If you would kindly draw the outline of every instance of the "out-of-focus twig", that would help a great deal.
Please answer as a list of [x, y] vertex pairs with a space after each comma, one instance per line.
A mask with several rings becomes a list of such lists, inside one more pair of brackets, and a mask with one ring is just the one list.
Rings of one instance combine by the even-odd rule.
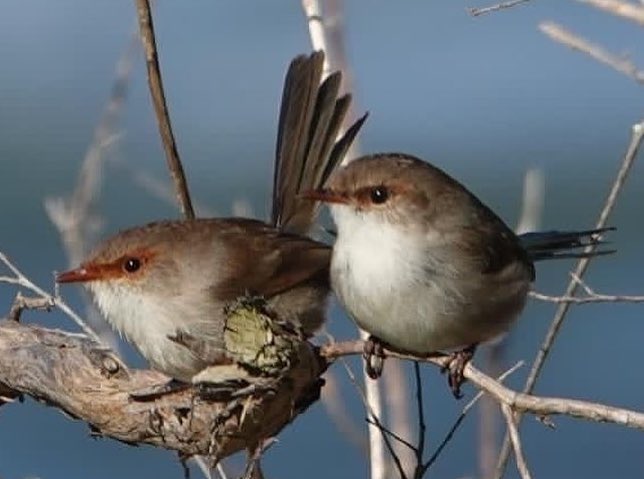
[[532, 231], [537, 231], [540, 227], [544, 204], [545, 192], [545, 180], [543, 170], [536, 168], [532, 168], [525, 172], [524, 178], [521, 213], [515, 229], [516, 234], [520, 234]]
[[516, 6], [522, 4], [529, 2], [531, 0], [508, 0], [510, 1], [503, 2], [493, 5], [487, 7], [479, 8], [472, 8], [474, 7], [466, 8], [469, 14], [474, 17], [498, 11], [511, 8]]
[[644, 6], [639, 6], [632, 3], [619, 0], [577, 0], [579, 1], [622, 18], [630, 20], [644, 27]]
[[[322, 50], [326, 53], [324, 69], [327, 74], [332, 70], [341, 70], [345, 79], [350, 77], [344, 52], [342, 36], [336, 32], [335, 38], [341, 40], [335, 42], [333, 46], [329, 44], [324, 15], [319, 0], [302, 0], [302, 7], [308, 24], [311, 41], [314, 50]], [[387, 439], [374, 424], [370, 424], [368, 428], [370, 449], [370, 459], [371, 479], [387, 479], [387, 465], [385, 448]], [[378, 422], [384, 415], [384, 408], [379, 383], [369, 379], [365, 372], [365, 393], [368, 410]], [[358, 140], [356, 140], [342, 162], [343, 165], [359, 151]], [[341, 15], [341, 8], [338, 1], [333, 6], [336, 29], [339, 25], [338, 20]], [[360, 331], [361, 338], [366, 339], [367, 335], [364, 331]], [[399, 458], [394, 454], [394, 459], [399, 463]], [[350, 113], [346, 118], [353, 118]], [[333, 69], [330, 61], [334, 61]]]
[[[129, 78], [132, 68], [134, 53], [138, 48], [138, 36], [135, 31], [116, 65], [116, 73], [110, 96], [82, 163], [74, 190], [69, 198], [57, 197], [45, 198], [44, 205], [48, 216], [60, 234], [70, 267], [75, 267], [83, 260], [94, 236], [98, 233], [102, 221], [100, 216], [92, 210], [100, 194], [102, 171], [107, 157], [106, 152], [120, 136], [116, 130], [127, 95]], [[86, 316], [88, 322], [106, 342], [116, 348], [117, 338], [101, 319], [86, 296]]]
[[325, 52], [325, 56], [323, 68], [323, 78], [325, 78], [331, 73], [330, 64], [330, 56], [328, 51], [324, 21], [321, 6], [318, 0], [302, 0], [302, 5], [306, 18], [313, 50]]
[[366, 457], [369, 455], [368, 446], [362, 429], [359, 429], [353, 418], [349, 415], [344, 403], [340, 395], [337, 376], [333, 370], [328, 370], [325, 375], [325, 385], [321, 392], [321, 400], [324, 407], [343, 437], [351, 444], [352, 444]]
[[[632, 126], [631, 138], [617, 174], [596, 224], [596, 228], [601, 228], [605, 226], [608, 218], [614, 208], [620, 193], [637, 156], [644, 137], [644, 119]], [[557, 310], [535, 359], [523, 390], [527, 394], [531, 393], [534, 387], [570, 307], [574, 303], [562, 301]], [[573, 278], [569, 283], [562, 297], [567, 298], [574, 296], [579, 286], [579, 282], [589, 265], [591, 258], [587, 257], [579, 260], [573, 274]], [[506, 434], [499, 456], [495, 473], [495, 478], [500, 479], [505, 471], [510, 452], [510, 436]], [[594, 246], [588, 246], [585, 251], [592, 251]], [[522, 417], [517, 415], [517, 424]]]
[[551, 39], [568, 47], [586, 54], [595, 60], [614, 69], [636, 81], [637, 83], [644, 84], [644, 72], [636, 67], [631, 60], [613, 54], [605, 50], [600, 46], [592, 43], [574, 34], [563, 27], [553, 22], [543, 22], [539, 24], [539, 29]]
[[181, 207], [184, 217], [191, 219], [195, 217], [187, 183], [172, 129], [163, 86], [155, 38], [153, 22], [149, 0], [136, 0], [141, 38], [145, 54], [149, 86], [152, 99], [166, 156], [167, 162], [175, 187], [177, 198]]
[[[397, 435], [386, 428], [382, 422], [382, 411], [377, 411], [374, 406], [368, 394], [367, 384], [365, 384], [364, 389], [360, 386], [354, 373], [345, 361], [341, 361], [349, 378], [359, 392], [367, 413], [367, 420], [370, 429], [378, 432], [381, 436], [380, 444], [382, 444], [383, 450], [382, 454], [383, 456], [382, 460], [374, 462], [373, 458], [374, 452], [373, 447], [370, 447], [371, 462], [371, 477], [387, 477], [388, 468], [384, 459], [384, 448], [389, 452], [401, 479], [407, 479], [406, 473], [403, 467], [400, 459], [389, 438], [392, 437], [396, 440], [405, 443]], [[370, 446], [373, 445], [372, 437], [370, 432]], [[362, 345], [362, 341], [357, 342]]]

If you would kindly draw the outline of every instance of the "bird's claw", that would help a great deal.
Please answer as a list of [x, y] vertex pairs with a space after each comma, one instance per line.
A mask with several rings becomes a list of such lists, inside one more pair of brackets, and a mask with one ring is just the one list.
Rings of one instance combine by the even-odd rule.
[[446, 365], [442, 369], [442, 373], [447, 372], [448, 376], [448, 384], [455, 398], [460, 399], [463, 395], [461, 392], [461, 386], [465, 380], [464, 375], [464, 369], [473, 356], [477, 345], [471, 345], [461, 350], [450, 353], [450, 358]]
[[371, 336], [364, 342], [363, 356], [365, 363], [365, 370], [368, 376], [372, 379], [378, 379], [382, 374], [384, 363], [384, 350], [383, 343], [377, 338], [373, 336]]

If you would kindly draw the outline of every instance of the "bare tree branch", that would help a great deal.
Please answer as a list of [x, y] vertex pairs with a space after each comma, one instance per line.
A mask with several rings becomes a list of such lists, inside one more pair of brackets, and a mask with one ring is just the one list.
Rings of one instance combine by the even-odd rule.
[[148, 75], [148, 79], [150, 91], [158, 122], [160, 132], [166, 155], [167, 162], [175, 187], [177, 198], [181, 207], [184, 217], [192, 220], [195, 216], [187, 183], [172, 129], [162, 81], [157, 50], [152, 17], [149, 0], [136, 0], [137, 10], [142, 43], [144, 48]]
[[[633, 164], [637, 156], [644, 137], [644, 119], [632, 126], [631, 138], [628, 147], [596, 224], [597, 228], [604, 227], [615, 205]], [[574, 303], [564, 302], [559, 305], [544, 339], [532, 365], [530, 373], [523, 389], [523, 393], [531, 393], [534, 387], [570, 307]], [[590, 264], [590, 257], [580, 259], [573, 273], [573, 278], [569, 283], [562, 297], [568, 298], [574, 296], [580, 284], [580, 280]], [[510, 453], [510, 437], [506, 434], [499, 456], [494, 478], [500, 479], [504, 473]], [[591, 245], [586, 251], [593, 250]], [[520, 422], [520, 417], [517, 417], [517, 422]]]
[[[202, 384], [178, 388], [171, 392], [153, 394], [169, 379], [155, 371], [129, 370], [110, 351], [100, 347], [86, 337], [5, 320], [0, 322], [0, 389], [30, 395], [39, 400], [89, 424], [93, 435], [106, 436], [131, 444], [148, 444], [178, 451], [184, 458], [202, 454], [215, 462], [238, 451], [252, 448], [273, 436], [318, 398], [322, 382], [319, 378], [326, 365], [315, 356], [313, 347], [282, 329], [273, 335], [258, 329], [257, 334], [265, 339], [265, 344], [255, 343], [265, 355], [269, 349], [277, 348], [275, 358], [286, 359], [287, 367], [277, 374], [265, 372], [255, 375], [238, 365], [215, 366], [207, 370], [210, 380]], [[232, 326], [240, 329], [241, 316]], [[244, 333], [256, 334], [252, 328]], [[136, 400], [142, 398], [147, 395], [150, 400]]]
[[[540, 416], [559, 415], [564, 415], [596, 422], [608, 422], [636, 429], [644, 430], [644, 413], [587, 401], [563, 398], [536, 396], [515, 391], [505, 386], [468, 363], [464, 371], [464, 377], [483, 390], [500, 403], [508, 405], [516, 413], [532, 413]], [[363, 342], [359, 340], [323, 345], [320, 349], [320, 355], [331, 360], [341, 356], [362, 354]], [[443, 368], [447, 366], [450, 360], [450, 355], [435, 354], [424, 356], [417, 356], [386, 349], [384, 350], [386, 356], [416, 361], [429, 362]]]
[[574, 304], [605, 303], [616, 303], [620, 302], [627, 303], [639, 303], [644, 302], [644, 296], [612, 295], [598, 294], [590, 295], [585, 297], [569, 296], [555, 296], [547, 295], [536, 292], [530, 292], [530, 296], [535, 299], [542, 301], [559, 304], [565, 303]]

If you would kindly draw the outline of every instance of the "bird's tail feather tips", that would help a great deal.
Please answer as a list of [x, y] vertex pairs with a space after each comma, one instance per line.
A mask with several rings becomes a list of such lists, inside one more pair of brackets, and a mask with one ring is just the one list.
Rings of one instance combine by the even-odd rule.
[[521, 242], [533, 261], [548, 259], [581, 258], [598, 256], [615, 253], [615, 250], [571, 251], [580, 248], [594, 247], [607, 244], [609, 243], [602, 240], [601, 235], [607, 232], [616, 230], [614, 227], [606, 227], [602, 228], [579, 231], [561, 231], [531, 232], [520, 235]]

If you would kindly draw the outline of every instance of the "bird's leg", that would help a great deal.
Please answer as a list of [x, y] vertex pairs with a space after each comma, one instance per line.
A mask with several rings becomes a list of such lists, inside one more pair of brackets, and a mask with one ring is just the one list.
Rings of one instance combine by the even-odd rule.
[[465, 366], [472, 358], [476, 350], [477, 344], [472, 344], [459, 351], [456, 351], [450, 354], [450, 359], [441, 372], [448, 372], [448, 384], [455, 398], [459, 400], [462, 396], [460, 388], [464, 380], [463, 374]]
[[382, 373], [384, 362], [384, 349], [383, 342], [371, 334], [365, 342], [364, 342], [363, 357], [365, 361], [365, 370], [368, 376], [372, 379], [378, 379]]

